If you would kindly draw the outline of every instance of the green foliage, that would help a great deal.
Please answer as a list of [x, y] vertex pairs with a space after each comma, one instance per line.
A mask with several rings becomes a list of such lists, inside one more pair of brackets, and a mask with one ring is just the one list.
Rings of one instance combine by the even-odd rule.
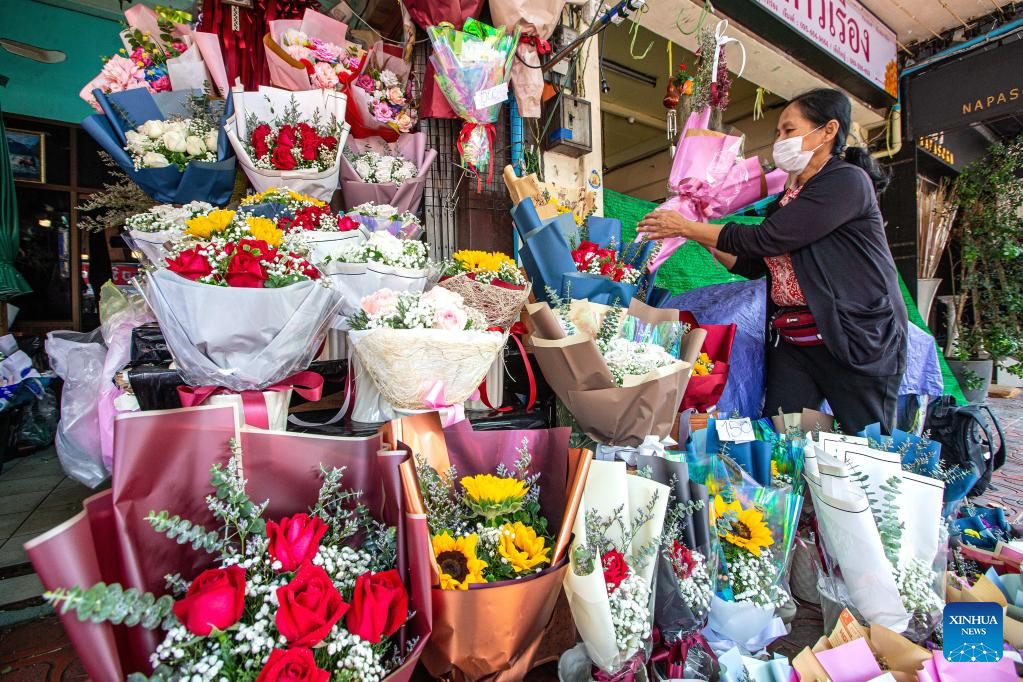
[[44, 593], [44, 598], [63, 615], [74, 610], [79, 620], [97, 623], [108, 622], [116, 625], [139, 626], [149, 629], [168, 628], [177, 622], [172, 610], [174, 601], [170, 596], [157, 597], [151, 593], [141, 593], [136, 588], [124, 589], [118, 584], [107, 584], [101, 582], [84, 591], [78, 585], [69, 589], [59, 589]]
[[902, 529], [898, 516], [898, 510], [896, 504], [899, 494], [899, 489], [901, 482], [901, 478], [897, 476], [892, 476], [879, 486], [883, 495], [883, 501], [878, 511], [879, 518], [878, 529], [880, 537], [886, 556], [894, 567], [899, 565], [899, 548], [901, 543]]
[[[957, 189], [962, 209], [953, 234], [959, 244], [958, 261], [953, 262], [955, 295], [959, 296], [956, 315], [959, 336], [954, 356], [962, 361], [989, 356], [996, 360], [1023, 355], [1023, 240], [1020, 236], [1020, 212], [1023, 207], [1023, 180], [1015, 174], [1023, 164], [1023, 135], [1009, 143], [991, 145], [983, 158], [969, 165], [959, 177]], [[1016, 365], [1006, 370], [1023, 377], [1023, 365]]]
[[156, 512], [150, 511], [145, 520], [149, 522], [157, 532], [164, 534], [170, 539], [174, 540], [179, 544], [190, 544], [193, 550], [202, 549], [211, 554], [216, 554], [223, 550], [225, 544], [216, 532], [206, 531], [204, 527], [190, 522], [176, 515], [170, 516], [167, 511]]
[[101, 150], [99, 153], [100, 159], [107, 168], [112, 181], [104, 185], [103, 189], [88, 195], [78, 207], [79, 215], [77, 223], [78, 227], [89, 232], [103, 232], [108, 229], [118, 230], [123, 228], [127, 219], [137, 214], [145, 212], [157, 204], [134, 182], [132, 182], [107, 153]]
[[596, 341], [598, 346], [608, 343], [618, 336], [619, 330], [624, 312], [621, 306], [616, 302], [604, 316], [599, 329]]

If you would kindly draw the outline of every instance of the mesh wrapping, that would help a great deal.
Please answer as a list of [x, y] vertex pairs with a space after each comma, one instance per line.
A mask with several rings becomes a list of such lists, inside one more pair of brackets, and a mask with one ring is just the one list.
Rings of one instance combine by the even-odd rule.
[[477, 389], [506, 341], [506, 335], [493, 332], [463, 331], [456, 332], [432, 329], [371, 329], [360, 331], [349, 331], [349, 337], [360, 362], [369, 374], [384, 399], [397, 409], [417, 410], [430, 408], [424, 402], [428, 391], [439, 382], [443, 383], [445, 402], [450, 405], [462, 403]]
[[527, 283], [524, 289], [511, 289], [476, 281], [469, 277], [466, 272], [441, 281], [438, 285], [461, 295], [466, 305], [483, 313], [487, 326], [498, 326], [507, 331], [519, 319], [521, 310], [528, 301], [531, 290], [531, 284]]

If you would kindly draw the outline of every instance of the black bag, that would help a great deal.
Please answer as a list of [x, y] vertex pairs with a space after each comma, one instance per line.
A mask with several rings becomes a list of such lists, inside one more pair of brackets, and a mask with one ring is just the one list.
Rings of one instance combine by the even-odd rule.
[[[976, 405], [958, 406], [953, 396], [943, 396], [929, 406], [925, 426], [933, 441], [941, 443], [941, 459], [947, 466], [958, 466], [967, 470], [975, 469], [981, 476], [967, 495], [974, 496], [982, 494], [989, 486], [993, 471], [1004, 465], [1006, 453], [1004, 436], [997, 419], [987, 405]], [[997, 451], [989, 425], [993, 425], [998, 437]]]

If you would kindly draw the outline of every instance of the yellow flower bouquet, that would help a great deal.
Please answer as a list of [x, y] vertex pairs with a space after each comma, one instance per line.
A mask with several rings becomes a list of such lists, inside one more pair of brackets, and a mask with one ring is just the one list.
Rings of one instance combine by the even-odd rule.
[[521, 309], [529, 299], [531, 287], [514, 260], [502, 253], [471, 250], [462, 250], [454, 253], [444, 265], [444, 273], [439, 285], [462, 295], [469, 305], [483, 312], [489, 326], [497, 326], [507, 330], [518, 320]]

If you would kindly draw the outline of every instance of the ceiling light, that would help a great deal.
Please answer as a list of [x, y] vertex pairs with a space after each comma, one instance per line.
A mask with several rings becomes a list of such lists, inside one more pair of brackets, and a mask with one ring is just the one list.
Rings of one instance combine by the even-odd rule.
[[657, 78], [624, 65], [604, 59], [603, 64], [603, 69], [609, 71], [644, 84], [650, 87], [656, 87], [657, 83]]
[[44, 228], [48, 228], [52, 226], [52, 221], [48, 218], [42, 218], [37, 221], [39, 226]]

